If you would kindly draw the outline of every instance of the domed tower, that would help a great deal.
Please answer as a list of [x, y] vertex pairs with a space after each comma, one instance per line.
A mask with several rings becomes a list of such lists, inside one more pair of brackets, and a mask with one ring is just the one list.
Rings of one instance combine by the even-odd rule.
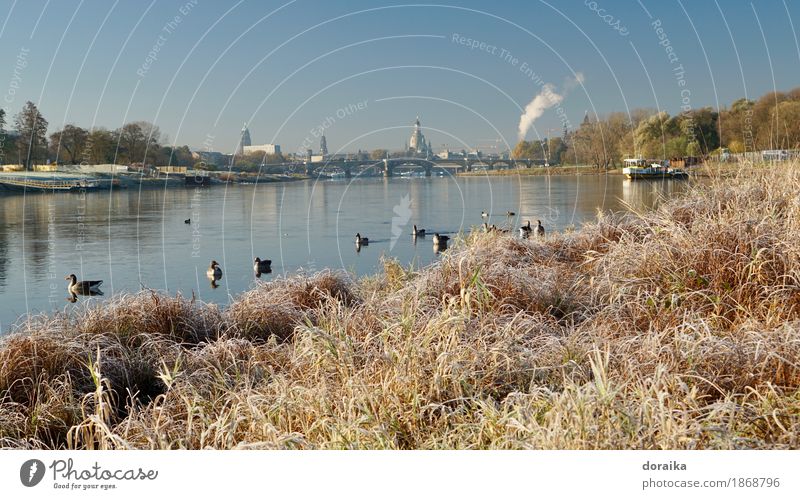
[[326, 139], [324, 134], [323, 134], [320, 139], [320, 154], [324, 157], [328, 155], [328, 152]]
[[410, 152], [418, 154], [428, 154], [428, 145], [422, 132], [419, 117], [417, 116], [409, 143], [408, 148]]
[[236, 152], [238, 155], [244, 154], [245, 150], [245, 146], [252, 146], [250, 134], [245, 122], [241, 131], [240, 142]]

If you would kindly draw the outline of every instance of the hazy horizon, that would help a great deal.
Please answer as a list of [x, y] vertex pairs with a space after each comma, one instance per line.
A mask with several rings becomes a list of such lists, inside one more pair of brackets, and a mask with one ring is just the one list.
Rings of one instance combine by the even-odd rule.
[[445, 5], [402, 4], [384, 1], [329, 2], [296, 0], [287, 2], [121, 1], [4, 2], [0, 39], [6, 48], [0, 57], [4, 73], [0, 78], [8, 129], [25, 101], [34, 101], [50, 124], [49, 134], [68, 124], [115, 129], [127, 122], [143, 120], [157, 124], [170, 143], [230, 153], [236, 146], [242, 124], [248, 122], [253, 144], [276, 143], [288, 154], [308, 144], [316, 151], [319, 131], [325, 131], [330, 152], [402, 148], [418, 115], [432, 148], [503, 150], [512, 148], [522, 134], [530, 140], [560, 133], [564, 124], [575, 128], [584, 117], [648, 107], [676, 114], [685, 106], [722, 108], [740, 97], [755, 99], [768, 92], [798, 87], [800, 52], [793, 20], [800, 15], [800, 7], [780, 0], [766, 3], [701, 1], [695, 2], [580, 1], [567, 6], [543, 1], [494, 3], [460, 1]]

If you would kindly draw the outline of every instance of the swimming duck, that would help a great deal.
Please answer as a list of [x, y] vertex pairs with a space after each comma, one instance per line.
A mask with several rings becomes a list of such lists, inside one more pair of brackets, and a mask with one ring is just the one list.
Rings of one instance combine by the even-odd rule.
[[99, 287], [103, 282], [102, 280], [88, 281], [77, 281], [77, 278], [75, 274], [71, 274], [64, 278], [69, 281], [68, 290], [71, 294], [80, 294], [87, 295], [100, 292]]
[[482, 211], [481, 215], [484, 219], [488, 218], [489, 214], [484, 211]]
[[222, 275], [222, 271], [218, 263], [214, 260], [212, 260], [209, 267], [207, 271], [207, 277], [215, 281], [221, 279]]
[[433, 241], [434, 245], [446, 244], [449, 240], [449, 236], [443, 235], [438, 234], [440, 233], [435, 233], [433, 237]]
[[370, 240], [366, 237], [362, 237], [359, 232], [358, 234], [357, 232], [355, 240], [355, 244], [359, 246], [362, 245], [368, 245]]
[[271, 273], [271, 260], [261, 260], [258, 256], [254, 260], [254, 271], [257, 276], [260, 276], [261, 273]]
[[413, 236], [424, 237], [426, 234], [426, 229], [418, 229], [416, 225], [414, 225], [412, 234]]
[[507, 211], [507, 217], [512, 217], [516, 215], [516, 213], [512, 211]]
[[188, 219], [184, 220], [185, 225], [186, 224], [190, 224], [191, 223], [191, 219]]

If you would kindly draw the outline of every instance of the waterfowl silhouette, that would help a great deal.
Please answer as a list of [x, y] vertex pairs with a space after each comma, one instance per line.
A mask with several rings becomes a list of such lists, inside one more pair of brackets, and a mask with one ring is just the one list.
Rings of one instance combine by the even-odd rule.
[[530, 235], [532, 231], [531, 225], [529, 220], [528, 220], [526, 225], [520, 227], [519, 229], [520, 237], [524, 238], [528, 238]]
[[535, 229], [535, 233], [537, 237], [544, 237], [545, 233], [545, 229], [542, 225], [540, 220], [537, 220], [537, 226]]
[[208, 269], [207, 270], [207, 277], [214, 281], [221, 279], [223, 273], [221, 268], [216, 260], [212, 260]]
[[357, 232], [355, 240], [355, 244], [359, 246], [364, 245], [368, 245], [370, 240], [366, 237], [362, 237], [359, 232], [358, 234]]
[[426, 229], [418, 229], [416, 225], [413, 225], [413, 230], [412, 235], [416, 237], [425, 237], [426, 233]]
[[449, 236], [443, 235], [438, 234], [440, 233], [435, 233], [433, 237], [433, 242], [435, 245], [439, 245], [444, 244], [446, 245], [449, 240]]
[[271, 260], [261, 260], [258, 256], [254, 260], [254, 272], [258, 278], [263, 273], [271, 273]]
[[185, 224], [189, 224], [191, 223], [191, 219], [190, 218], [185, 220], [184, 221]]

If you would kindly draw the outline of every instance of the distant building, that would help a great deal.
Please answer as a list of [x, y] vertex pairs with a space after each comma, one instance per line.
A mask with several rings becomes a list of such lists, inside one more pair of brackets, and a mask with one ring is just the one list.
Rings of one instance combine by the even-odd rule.
[[281, 150], [280, 145], [274, 144], [263, 144], [261, 145], [248, 145], [243, 147], [243, 154], [246, 155], [259, 152], [265, 154], [280, 154]]
[[430, 155], [431, 151], [430, 144], [426, 140], [422, 132], [419, 117], [417, 116], [408, 146], [408, 151], [413, 154], [422, 155], [426, 157]]
[[323, 157], [328, 155], [327, 143], [324, 134], [323, 134], [320, 139], [320, 153]]
[[241, 131], [240, 142], [234, 154], [246, 154], [246, 148], [251, 146], [251, 139], [249, 131], [245, 122]]

